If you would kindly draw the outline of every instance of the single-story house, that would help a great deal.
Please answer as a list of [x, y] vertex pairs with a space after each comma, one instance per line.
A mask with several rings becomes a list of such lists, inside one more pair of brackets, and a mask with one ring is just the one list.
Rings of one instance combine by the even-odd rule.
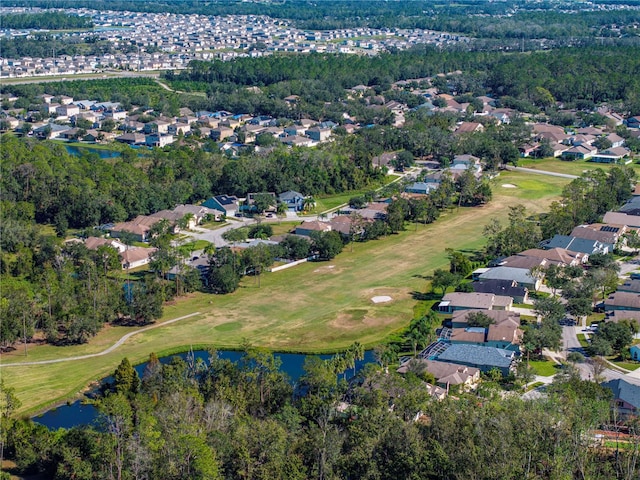
[[405, 187], [405, 192], [409, 193], [420, 194], [425, 195], [436, 189], [438, 185], [434, 183], [420, 182], [415, 182]]
[[183, 216], [189, 214], [193, 215], [194, 221], [195, 219], [195, 224], [188, 226], [191, 228], [196, 225], [201, 223], [207, 215], [214, 216], [215, 220], [219, 220], [220, 215], [225, 213], [223, 212], [225, 211], [208, 208], [202, 205], [198, 206], [198, 205], [185, 204], [176, 206], [173, 211]]
[[590, 158], [597, 153], [597, 148], [587, 144], [580, 144], [582, 145], [575, 146], [563, 152], [561, 156], [563, 159], [570, 160], [580, 159], [585, 160]]
[[625, 310], [640, 311], [640, 294], [631, 292], [616, 291], [607, 298], [604, 302], [605, 311]]
[[612, 311], [607, 311], [605, 319], [606, 322], [611, 322], [618, 323], [623, 320], [634, 321], [640, 325], [640, 311], [620, 310], [614, 310]]
[[87, 249], [92, 250], [96, 250], [102, 246], [107, 246], [115, 249], [120, 253], [127, 249], [127, 245], [114, 239], [110, 239], [95, 237], [89, 237], [85, 239], [84, 243]]
[[461, 310], [475, 309], [484, 310], [510, 310], [514, 300], [510, 297], [484, 293], [453, 292], [445, 294], [438, 306], [439, 311], [445, 313], [452, 313]]
[[493, 347], [464, 344], [453, 344], [437, 356], [434, 360], [441, 362], [446, 362], [478, 368], [481, 372], [487, 372], [493, 369], [497, 369], [505, 376], [509, 374], [513, 366], [516, 355], [514, 351], [510, 351]]
[[606, 212], [603, 218], [603, 223], [622, 225], [635, 228], [640, 228], [640, 216], [636, 215], [632, 215], [620, 212]]
[[628, 164], [629, 164], [633, 161], [630, 157], [630, 150], [624, 147], [613, 147], [598, 153], [592, 156], [591, 161], [599, 163]]
[[294, 233], [297, 235], [310, 236], [312, 232], [327, 232], [333, 230], [330, 224], [326, 222], [314, 221], [305, 221], [296, 227]]
[[[414, 360], [424, 366], [426, 371], [434, 375], [437, 383], [448, 390], [450, 386], [456, 386], [460, 385], [466, 390], [474, 389], [478, 384], [480, 380], [480, 370], [473, 367], [444, 362], [419, 358]], [[396, 372], [404, 374], [410, 369], [410, 361], [403, 363]]]
[[626, 280], [623, 284], [618, 286], [617, 291], [624, 292], [628, 292], [640, 294], [640, 280], [631, 279], [627, 280]]
[[515, 303], [524, 303], [528, 297], [528, 288], [526, 287], [520, 286], [516, 280], [490, 279], [482, 281], [474, 281], [472, 284], [474, 291], [478, 293], [488, 293], [492, 294], [512, 297]]
[[144, 134], [132, 132], [129, 132], [115, 138], [115, 141], [132, 145], [142, 145], [146, 144], [146, 137]]
[[499, 266], [490, 269], [486, 272], [478, 276], [478, 280], [481, 282], [492, 280], [505, 280], [515, 282], [517, 286], [538, 291], [543, 279], [532, 276], [530, 269], [526, 268], [519, 268], [503, 266]]
[[143, 225], [132, 221], [130, 222], [124, 222], [116, 224], [110, 229], [110, 233], [111, 237], [120, 238], [125, 233], [131, 234], [134, 240], [142, 242], [147, 241], [149, 233], [149, 230], [152, 228], [148, 225]]
[[155, 248], [134, 247], [130, 247], [119, 254], [120, 258], [120, 262], [123, 270], [135, 268], [149, 264], [151, 260], [151, 257], [156, 250]]
[[621, 378], [608, 381], [601, 384], [602, 387], [609, 389], [612, 393], [616, 410], [621, 417], [635, 416], [640, 408], [640, 385], [635, 384]]
[[213, 210], [217, 210], [223, 212], [227, 216], [234, 216], [239, 210], [239, 202], [238, 198], [234, 196], [224, 195], [219, 195], [212, 197], [205, 201], [202, 206]]
[[582, 265], [588, 261], [588, 255], [559, 248], [551, 248], [549, 249], [529, 249], [519, 253], [518, 256], [527, 256], [543, 258], [552, 263], [561, 264], [571, 266]]
[[489, 317], [497, 324], [501, 323], [511, 318], [519, 324], [520, 324], [520, 315], [519, 313], [503, 310], [491, 310], [467, 309], [453, 312], [451, 320], [451, 324], [452, 328], [464, 328], [468, 327], [468, 316], [475, 312], [481, 312]]

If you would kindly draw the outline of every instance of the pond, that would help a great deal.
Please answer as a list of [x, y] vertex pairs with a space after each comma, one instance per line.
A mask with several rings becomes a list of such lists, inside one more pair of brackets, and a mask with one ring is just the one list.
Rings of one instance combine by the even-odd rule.
[[94, 148], [88, 147], [82, 147], [65, 145], [65, 148], [69, 154], [76, 156], [80, 156], [84, 154], [96, 154], [102, 159], [108, 159], [120, 157], [122, 155], [120, 151], [111, 150]]
[[[55, 408], [33, 418], [35, 422], [42, 424], [50, 429], [69, 428], [93, 423], [98, 417], [97, 411], [92, 404], [83, 404], [80, 399], [72, 403]], [[308, 355], [300, 354], [274, 353], [274, 355], [281, 360], [281, 370], [289, 376], [292, 383], [296, 383], [304, 373], [303, 366]], [[242, 357], [243, 352], [231, 351], [218, 351], [218, 357], [236, 362]], [[373, 351], [366, 351], [363, 360], [356, 362], [356, 373], [366, 365], [375, 361]], [[210, 355], [207, 350], [194, 351], [194, 356], [206, 361]], [[167, 363], [175, 356], [185, 359], [188, 354], [184, 353], [160, 358], [161, 363]], [[147, 363], [143, 363], [134, 367], [141, 377]], [[347, 379], [353, 377], [353, 370], [348, 370], [345, 375]], [[323, 359], [329, 359], [332, 355], [318, 355]], [[110, 381], [109, 377], [103, 381]]]

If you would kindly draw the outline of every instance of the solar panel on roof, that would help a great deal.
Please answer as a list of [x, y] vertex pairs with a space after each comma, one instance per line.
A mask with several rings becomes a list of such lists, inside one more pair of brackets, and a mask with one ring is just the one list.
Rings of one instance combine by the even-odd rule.
[[620, 230], [619, 227], [605, 226], [607, 225], [600, 227], [600, 231], [605, 232], [609, 232], [616, 233]]

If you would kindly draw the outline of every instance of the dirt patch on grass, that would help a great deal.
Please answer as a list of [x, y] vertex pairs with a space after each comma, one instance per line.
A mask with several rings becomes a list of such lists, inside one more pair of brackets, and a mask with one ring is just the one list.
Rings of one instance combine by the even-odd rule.
[[327, 266], [322, 266], [314, 270], [313, 273], [326, 274], [337, 274], [339, 273], [343, 270], [334, 266], [336, 265], [325, 265]]
[[349, 330], [359, 327], [361, 327], [366, 319], [367, 310], [353, 309], [349, 310], [346, 310], [337, 314], [337, 317], [328, 324], [330, 327], [338, 329]]
[[501, 185], [504, 188], [518, 188], [517, 186], [509, 183], [506, 183]]

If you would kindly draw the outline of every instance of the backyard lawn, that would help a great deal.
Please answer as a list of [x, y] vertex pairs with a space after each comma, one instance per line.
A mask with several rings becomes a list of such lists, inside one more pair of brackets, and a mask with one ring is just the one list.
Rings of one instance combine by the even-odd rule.
[[535, 371], [536, 375], [543, 376], [552, 376], [557, 373], [556, 366], [554, 362], [547, 360], [533, 361], [533, 360], [528, 363]]
[[[493, 202], [482, 207], [451, 209], [432, 225], [411, 226], [399, 234], [366, 243], [356, 243], [352, 253], [348, 248], [331, 262], [311, 262], [280, 272], [262, 274], [260, 288], [254, 277], [246, 278], [235, 293], [223, 296], [195, 294], [166, 306], [163, 321], [199, 312], [188, 318], [135, 335], [111, 353], [78, 361], [30, 366], [6, 366], [11, 363], [55, 359], [101, 352], [133, 328], [108, 327], [85, 345], [69, 347], [31, 346], [26, 359], [20, 349], [3, 355], [0, 373], [6, 385], [13, 387], [22, 403], [21, 411], [31, 413], [73, 397], [89, 384], [111, 373], [125, 355], [135, 364], [146, 359], [151, 352], [162, 354], [209, 345], [220, 349], [239, 348], [247, 343], [280, 351], [316, 352], [340, 350], [357, 340], [370, 348], [389, 335], [405, 327], [413, 316], [417, 301], [415, 294], [427, 291], [429, 287], [426, 278], [433, 270], [448, 265], [444, 250], [449, 247], [469, 253], [484, 246], [483, 228], [493, 217], [505, 217], [509, 206], [522, 202], [530, 213], [540, 213], [556, 198], [567, 179], [507, 171], [496, 180]], [[389, 295], [391, 302], [374, 304], [372, 297]], [[503, 183], [517, 187], [502, 187]]]

